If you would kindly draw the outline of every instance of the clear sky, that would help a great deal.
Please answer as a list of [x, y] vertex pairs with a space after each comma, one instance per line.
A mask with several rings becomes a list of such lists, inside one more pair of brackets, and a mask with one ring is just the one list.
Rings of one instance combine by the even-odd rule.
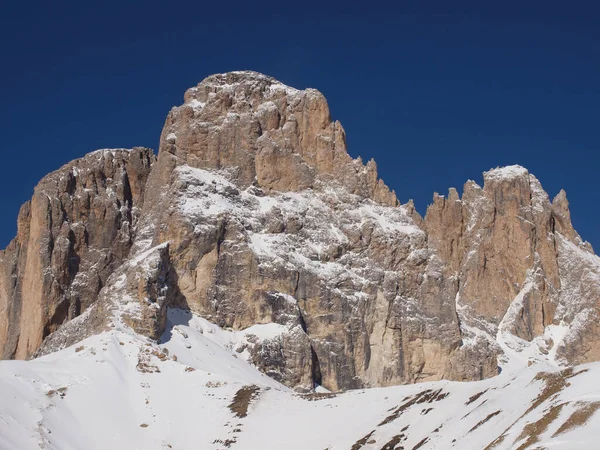
[[395, 190], [403, 203], [412, 197], [423, 214], [435, 190], [444, 194], [451, 185], [460, 189], [468, 178], [481, 183], [483, 171], [501, 165], [522, 164], [538, 177], [552, 198], [563, 187], [568, 193], [575, 228], [600, 250], [600, 185], [597, 180], [600, 161], [600, 8], [595, 1], [503, 1], [398, 1], [402, 6], [391, 6], [373, 1], [347, 2], [245, 2], [109, 1], [99, 2], [4, 2], [0, 16], [0, 134], [1, 138], [0, 191], [3, 206], [0, 221], [0, 249], [15, 235], [17, 213], [41, 177], [71, 160], [97, 148], [147, 146], [156, 149], [164, 119], [171, 106], [181, 104], [184, 91], [212, 73], [246, 69], [261, 71], [297, 88], [315, 87], [326, 95], [334, 118], [340, 120], [347, 131], [350, 154], [377, 161], [382, 178]]

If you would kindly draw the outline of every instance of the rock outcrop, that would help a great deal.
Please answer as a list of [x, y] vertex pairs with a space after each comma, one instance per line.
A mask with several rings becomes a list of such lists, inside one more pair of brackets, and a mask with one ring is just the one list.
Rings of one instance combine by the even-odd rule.
[[19, 215], [17, 236], [0, 255], [0, 355], [4, 358], [28, 358], [38, 349], [43, 339], [67, 321], [80, 315], [93, 303], [112, 272], [123, 263], [129, 254], [139, 213], [143, 204], [146, 181], [155, 158], [151, 150], [142, 148], [130, 150], [101, 150], [68, 164], [43, 179], [35, 189], [32, 200], [23, 206]]
[[[411, 208], [399, 207], [395, 196], [377, 176], [375, 162], [365, 164], [347, 155], [342, 125], [331, 120], [325, 98], [315, 90], [298, 91], [252, 71], [211, 76], [185, 94], [185, 104], [170, 111], [162, 135], [159, 157], [148, 184], [147, 196], [155, 207], [144, 211], [139, 232], [156, 245], [168, 241], [181, 295], [179, 304], [223, 326], [238, 329], [273, 321], [288, 325], [296, 338], [279, 340], [281, 358], [276, 364], [255, 360], [256, 364], [278, 374], [279, 381], [307, 390], [317, 383], [335, 390], [444, 378], [471, 379], [496, 373], [495, 352], [479, 352], [463, 346], [454, 301], [455, 281], [441, 275], [441, 261], [428, 250], [426, 234], [413, 222]], [[466, 365], [464, 361], [477, 352], [483, 358]], [[273, 342], [267, 342], [268, 350], [256, 354], [273, 355]], [[301, 386], [296, 380], [309, 380]]]
[[161, 161], [159, 173], [165, 177], [174, 166], [185, 165], [195, 168], [220, 170], [226, 168], [231, 170], [231, 181], [242, 189], [254, 185], [268, 192], [296, 192], [311, 188], [320, 180], [345, 187], [349, 193], [372, 199], [378, 203], [393, 206], [398, 204], [396, 197], [377, 176], [376, 163], [372, 160], [365, 166], [360, 159], [354, 160], [347, 154], [345, 133], [340, 123], [332, 120], [326, 100], [321, 93], [313, 89], [301, 91], [285, 86], [274, 79], [254, 72], [234, 72], [208, 77], [197, 86], [188, 90], [184, 97], [185, 103], [169, 112], [161, 137], [159, 157]]
[[566, 194], [562, 190], [552, 203], [537, 179], [522, 167], [513, 166], [484, 172], [484, 188], [471, 181], [465, 184], [461, 201], [455, 189], [451, 189], [447, 198], [435, 195], [424, 222], [430, 245], [444, 262], [447, 276], [455, 277], [459, 281], [456, 302], [464, 334], [483, 332], [493, 341], [499, 332], [505, 332], [527, 341], [543, 336], [550, 325], [573, 324], [557, 350], [561, 357], [571, 363], [597, 360], [598, 337], [597, 330], [597, 311], [600, 304], [598, 273], [600, 259], [594, 255], [590, 245], [584, 242], [572, 227]]
[[[349, 157], [342, 126], [331, 119], [325, 98], [316, 90], [298, 91], [254, 71], [213, 75], [186, 92], [183, 105], [172, 110], [167, 117], [156, 162], [148, 149], [94, 153], [51, 175], [36, 191], [33, 202], [25, 206], [19, 220], [19, 236], [0, 257], [0, 344], [3, 357], [27, 358], [50, 332], [39, 353], [53, 351], [107, 327], [126, 327], [157, 340], [164, 329], [167, 306], [189, 309], [224, 328], [240, 330], [259, 324], [278, 323], [278, 335], [257, 336], [243, 349], [255, 365], [278, 381], [302, 391], [320, 385], [336, 390], [444, 379], [476, 380], [497, 374], [497, 356], [506, 350], [505, 333], [566, 363], [600, 359], [600, 329], [596, 326], [600, 301], [600, 261], [573, 229], [564, 191], [551, 203], [535, 177], [519, 166], [493, 170], [484, 174], [484, 188], [468, 181], [461, 196], [452, 188], [447, 198], [436, 195], [423, 220], [412, 204], [402, 205], [377, 175], [376, 164]], [[96, 184], [82, 183], [85, 166]], [[89, 190], [95, 193], [91, 200], [80, 199]]]

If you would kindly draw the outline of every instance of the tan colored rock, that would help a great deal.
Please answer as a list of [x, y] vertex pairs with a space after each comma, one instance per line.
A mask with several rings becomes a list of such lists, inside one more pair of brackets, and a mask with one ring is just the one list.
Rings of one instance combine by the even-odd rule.
[[296, 90], [255, 72], [236, 72], [210, 76], [185, 94], [184, 104], [170, 111], [162, 133], [158, 161], [146, 150], [92, 154], [48, 177], [20, 213], [18, 238], [0, 255], [0, 347], [3, 357], [26, 357], [36, 350], [49, 332], [38, 354], [49, 353], [109, 327], [128, 328], [155, 340], [164, 332], [167, 307], [187, 308], [222, 327], [242, 330], [257, 324], [277, 323], [284, 332], [269, 339], [257, 339], [247, 348], [253, 363], [275, 379], [302, 392], [319, 385], [336, 390], [450, 379], [464, 381], [477, 380], [496, 375], [503, 336], [511, 333], [548, 353], [551, 326], [569, 328], [554, 350], [565, 362], [583, 362], [600, 359], [600, 261], [573, 229], [564, 191], [551, 204], [537, 179], [522, 167], [514, 166], [485, 172], [483, 188], [470, 181], [464, 187], [462, 200], [453, 188], [446, 198], [436, 194], [423, 220], [411, 202], [400, 207], [396, 197], [378, 177], [376, 163], [348, 156], [345, 133], [340, 123], [332, 120], [325, 98], [316, 89]]
[[447, 200], [436, 195], [425, 219], [425, 227], [432, 247], [445, 263], [447, 276], [455, 276], [459, 283], [457, 306], [464, 334], [469, 335], [468, 327], [483, 328], [491, 343], [500, 333], [509, 332], [528, 341], [545, 335], [548, 325], [571, 326], [558, 351], [559, 356], [569, 363], [597, 360], [600, 343], [597, 326], [598, 309], [600, 305], [600, 259], [594, 255], [589, 244], [583, 242], [572, 227], [566, 194], [562, 190], [551, 204], [537, 179], [522, 167], [513, 166], [489, 171], [484, 174], [484, 188], [470, 181], [465, 185], [462, 201], [453, 190]]
[[561, 190], [554, 199], [551, 206], [554, 231], [559, 233], [570, 241], [579, 246], [584, 248], [593, 254], [593, 249], [590, 243], [584, 242], [572, 226], [568, 199], [565, 191]]
[[161, 137], [160, 166], [167, 173], [166, 165], [173, 169], [174, 165], [163, 160], [163, 153], [176, 156], [177, 165], [185, 164], [195, 168], [218, 169], [230, 168], [233, 172], [235, 182], [241, 189], [255, 183], [266, 191], [298, 191], [314, 186], [317, 177], [340, 183], [351, 192], [384, 204], [397, 205], [396, 198], [377, 176], [375, 163], [371, 162], [365, 167], [360, 160], [352, 160], [346, 151], [345, 133], [339, 122], [332, 121], [326, 100], [321, 93], [313, 89], [301, 91], [285, 86], [274, 79], [254, 72], [245, 71], [210, 76], [186, 92], [184, 105], [173, 109], [168, 117]]
[[429, 244], [434, 248], [441, 259], [447, 262], [448, 275], [456, 275], [459, 269], [464, 253], [463, 234], [463, 205], [455, 188], [451, 188], [447, 197], [441, 196], [435, 192], [433, 199], [433, 203], [428, 207], [426, 217], [426, 228]]
[[465, 184], [463, 200], [459, 199], [456, 191], [452, 191], [448, 200], [436, 198], [426, 217], [426, 227], [432, 243], [449, 268], [460, 279], [459, 302], [468, 308], [468, 313], [489, 323], [499, 325], [516, 296], [522, 291], [528, 279], [537, 287], [527, 294], [520, 323], [515, 323], [512, 331], [522, 338], [529, 340], [543, 332], [553, 319], [557, 293], [560, 288], [552, 231], [550, 202], [538, 181], [524, 169], [517, 167], [489, 171], [484, 176], [485, 183], [483, 190], [473, 183]]
[[[139, 236], [152, 237], [153, 245], [169, 242], [180, 295], [175, 302], [222, 326], [242, 329], [258, 323], [278, 322], [298, 331], [294, 346], [289, 339], [273, 344], [288, 357], [254, 362], [271, 374], [277, 372], [283, 382], [304, 390], [308, 379], [334, 390], [438, 379], [490, 376], [488, 360], [496, 361], [494, 352], [485, 355], [486, 362], [472, 362], [478, 369], [456, 372], [454, 358], [465, 359], [454, 301], [457, 283], [448, 278], [428, 248], [426, 235], [414, 224], [415, 206], [399, 207], [395, 195], [378, 179], [375, 161], [352, 160], [346, 151], [345, 132], [339, 123], [331, 120], [325, 98], [315, 90], [298, 91], [252, 71], [211, 76], [185, 94], [185, 104], [171, 111], [162, 134], [159, 158], [148, 183], [147, 197], [149, 206], [142, 216]], [[292, 307], [283, 310], [271, 298], [289, 297]], [[269, 242], [276, 242], [278, 248], [271, 251]], [[290, 355], [303, 355], [298, 361]]]
[[6, 311], [7, 321], [0, 321], [0, 350], [3, 358], [28, 358], [38, 349], [44, 337], [56, 330], [62, 323], [79, 315], [95, 301], [102, 286], [112, 272], [127, 256], [133, 241], [133, 231], [143, 202], [145, 183], [155, 156], [147, 149], [137, 148], [132, 150], [114, 150], [98, 151], [71, 163], [44, 178], [36, 188], [32, 200], [21, 209], [17, 237], [3, 253], [0, 265], [0, 311]]

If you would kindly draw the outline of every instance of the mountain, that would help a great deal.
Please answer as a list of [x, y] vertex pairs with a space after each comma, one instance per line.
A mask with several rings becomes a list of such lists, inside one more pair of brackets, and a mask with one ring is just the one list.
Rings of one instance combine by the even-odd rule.
[[[0, 443], [8, 448], [28, 448], [34, 441], [46, 448], [90, 448], [87, 435], [101, 448], [120, 444], [122, 448], [188, 448], [194, 441], [206, 448], [256, 448], [274, 422], [272, 442], [301, 442], [297, 432], [318, 429], [309, 448], [521, 448], [562, 443], [566, 437], [593, 443], [597, 394], [592, 381], [600, 355], [600, 259], [573, 229], [564, 190], [551, 202], [538, 180], [521, 166], [497, 168], [484, 173], [484, 186], [467, 181], [461, 199], [454, 188], [445, 197], [436, 194], [423, 219], [411, 203], [402, 205], [377, 174], [376, 164], [349, 157], [342, 125], [331, 119], [326, 99], [316, 89], [296, 90], [260, 73], [245, 71], [210, 76], [186, 92], [183, 105], [171, 109], [162, 132], [158, 158], [147, 148], [98, 150], [45, 177], [20, 213], [17, 236], [0, 255], [0, 353], [4, 359], [37, 359], [1, 362], [0, 398], [22, 398], [28, 405], [0, 406]], [[207, 426], [195, 431], [189, 417], [199, 417]], [[256, 411], [242, 420], [237, 403]], [[236, 432], [236, 415], [249, 429]], [[109, 427], [120, 434], [102, 436]]]
[[36, 188], [32, 199], [22, 207], [19, 215], [17, 236], [0, 255], [0, 354], [3, 359], [24, 359], [29, 357], [39, 348], [43, 339], [65, 322], [78, 316], [94, 304], [109, 275], [127, 259], [134, 237], [134, 232], [143, 201], [146, 181], [155, 157], [150, 149], [99, 150], [67, 165], [44, 178]]

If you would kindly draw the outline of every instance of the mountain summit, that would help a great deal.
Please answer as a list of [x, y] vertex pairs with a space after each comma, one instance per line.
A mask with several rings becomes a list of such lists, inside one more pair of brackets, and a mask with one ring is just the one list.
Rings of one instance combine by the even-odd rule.
[[172, 308], [186, 309], [223, 329], [240, 332], [268, 325], [269, 333], [247, 334], [234, 350], [276, 381], [303, 393], [322, 387], [332, 391], [440, 380], [478, 381], [498, 374], [498, 364], [518, 354], [526, 364], [577, 364], [600, 360], [600, 260], [573, 229], [564, 191], [551, 202], [537, 179], [521, 166], [498, 168], [485, 173], [483, 187], [467, 181], [461, 199], [454, 188], [445, 197], [436, 194], [423, 219], [410, 204], [402, 205], [378, 176], [375, 162], [351, 158], [346, 151], [345, 133], [340, 123], [332, 120], [325, 97], [314, 89], [296, 90], [260, 73], [245, 71], [210, 76], [185, 93], [183, 105], [170, 110], [162, 133], [158, 158], [148, 149], [99, 150], [71, 163], [44, 178], [18, 216], [18, 235], [0, 255], [0, 355], [5, 359], [25, 359], [57, 351], [106, 330], [129, 330], [158, 342], [165, 331]]

